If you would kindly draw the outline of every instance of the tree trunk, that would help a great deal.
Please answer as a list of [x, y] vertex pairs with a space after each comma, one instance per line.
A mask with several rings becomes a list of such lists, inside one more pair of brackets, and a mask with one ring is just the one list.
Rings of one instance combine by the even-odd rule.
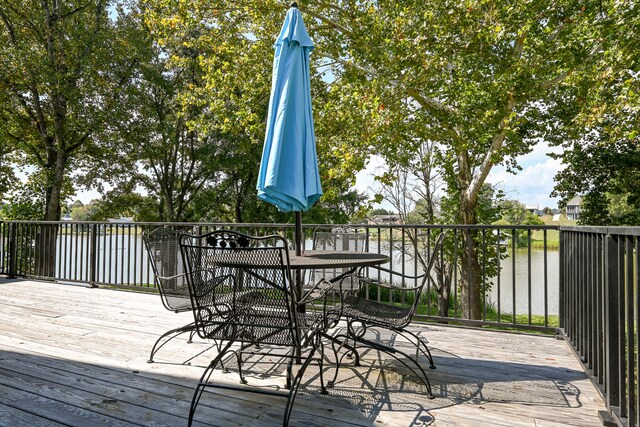
[[444, 283], [440, 283], [438, 303], [439, 317], [449, 317], [449, 308], [450, 304], [449, 303], [451, 284], [451, 277], [444, 277], [443, 282]]
[[[39, 226], [35, 241], [36, 248], [36, 257], [35, 262], [37, 275], [44, 277], [55, 277], [56, 243], [57, 243], [59, 226], [58, 224], [50, 224]], [[60, 221], [61, 215], [61, 197], [64, 180], [67, 157], [65, 153], [56, 152], [52, 170], [50, 170], [46, 191], [45, 210], [44, 221]]]
[[[461, 265], [461, 298], [462, 314], [464, 318], [475, 320], [481, 319], [481, 269], [476, 245], [477, 239], [477, 230], [464, 230], [462, 238]], [[477, 225], [476, 211], [476, 205], [475, 201], [466, 199], [463, 194], [461, 198], [461, 209], [462, 223], [466, 225]]]

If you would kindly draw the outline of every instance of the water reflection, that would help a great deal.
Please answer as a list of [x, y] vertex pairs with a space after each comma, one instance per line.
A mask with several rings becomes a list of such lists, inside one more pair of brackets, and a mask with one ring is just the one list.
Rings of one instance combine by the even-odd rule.
[[[531, 261], [529, 269], [529, 257], [527, 248], [516, 249], [514, 255], [509, 247], [506, 259], [501, 260], [499, 277], [487, 277], [486, 282], [491, 285], [487, 293], [487, 304], [502, 313], [514, 313], [513, 307], [515, 302], [515, 314], [521, 314], [558, 315], [559, 289], [559, 252], [554, 250], [546, 250], [546, 276], [545, 272], [545, 250], [531, 248]], [[421, 273], [421, 269], [416, 267], [414, 259], [403, 254], [399, 249], [395, 249], [392, 258], [392, 266], [386, 265], [396, 271], [402, 271], [408, 275], [414, 275], [416, 270]], [[389, 246], [384, 244], [379, 250], [383, 253], [389, 253]], [[370, 244], [370, 251], [377, 252], [379, 248], [374, 244]], [[381, 278], [388, 280], [389, 276], [383, 274]]]

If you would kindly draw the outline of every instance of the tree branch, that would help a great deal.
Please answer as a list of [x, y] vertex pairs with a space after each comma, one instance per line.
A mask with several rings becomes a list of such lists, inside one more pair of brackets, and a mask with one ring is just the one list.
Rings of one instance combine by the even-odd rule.
[[9, 19], [2, 9], [0, 9], [0, 18], [4, 24], [8, 31], [10, 40], [12, 45], [16, 45], [15, 30]]
[[[514, 97], [515, 88], [512, 88], [507, 95], [507, 104], [504, 115], [500, 122], [497, 133], [494, 136], [490, 147], [485, 154], [484, 160], [471, 180], [468, 187], [465, 191], [465, 196], [469, 199], [474, 198], [478, 194], [490, 171], [494, 163], [494, 156], [502, 147], [506, 138], [506, 129], [511, 119], [512, 114], [515, 107], [515, 102]], [[518, 36], [514, 44], [513, 49], [517, 56], [521, 58], [527, 33]]]
[[[413, 98], [424, 107], [430, 107], [433, 109], [453, 114], [457, 113], [455, 109], [436, 100], [431, 98], [425, 97], [415, 89], [411, 88], [402, 88], [407, 94]], [[374, 70], [368, 69], [352, 62], [330, 56], [325, 56], [335, 62], [344, 65], [344, 66], [353, 68], [371, 76], [378, 76], [378, 73]], [[397, 86], [401, 86], [397, 81], [393, 82]]]
[[307, 14], [336, 29], [343, 33], [343, 34], [352, 35], [352, 31], [351, 30], [324, 16], [315, 12], [304, 7], [299, 7], [299, 10]]

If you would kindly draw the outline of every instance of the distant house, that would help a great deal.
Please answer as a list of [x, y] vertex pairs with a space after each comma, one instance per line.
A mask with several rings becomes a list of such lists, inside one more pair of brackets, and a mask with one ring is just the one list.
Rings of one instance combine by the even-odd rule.
[[375, 215], [368, 219], [368, 223], [371, 225], [395, 224], [400, 224], [401, 220], [400, 215], [396, 214], [390, 214], [386, 215]]
[[111, 223], [122, 224], [132, 223], [133, 221], [133, 217], [120, 217], [118, 218], [111, 218], [107, 219], [107, 222]]
[[568, 219], [574, 220], [578, 220], [580, 217], [582, 200], [582, 196], [576, 196], [569, 201], [566, 206], [566, 215]]
[[526, 210], [535, 215], [540, 216], [544, 214], [544, 210], [539, 209], [539, 207], [538, 206], [532, 207], [534, 206], [528, 206], [527, 205]]

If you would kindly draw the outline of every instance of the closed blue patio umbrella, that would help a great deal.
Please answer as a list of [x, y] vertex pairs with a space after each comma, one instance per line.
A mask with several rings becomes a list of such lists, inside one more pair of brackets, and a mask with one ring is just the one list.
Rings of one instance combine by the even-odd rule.
[[309, 209], [323, 194], [319, 176], [310, 92], [309, 54], [313, 48], [313, 43], [308, 34], [295, 1], [288, 10], [282, 29], [274, 45], [275, 52], [273, 64], [272, 84], [265, 139], [257, 186], [258, 197], [274, 205], [282, 212], [296, 212], [296, 225], [295, 234], [296, 252], [300, 254], [302, 242], [301, 212]]

